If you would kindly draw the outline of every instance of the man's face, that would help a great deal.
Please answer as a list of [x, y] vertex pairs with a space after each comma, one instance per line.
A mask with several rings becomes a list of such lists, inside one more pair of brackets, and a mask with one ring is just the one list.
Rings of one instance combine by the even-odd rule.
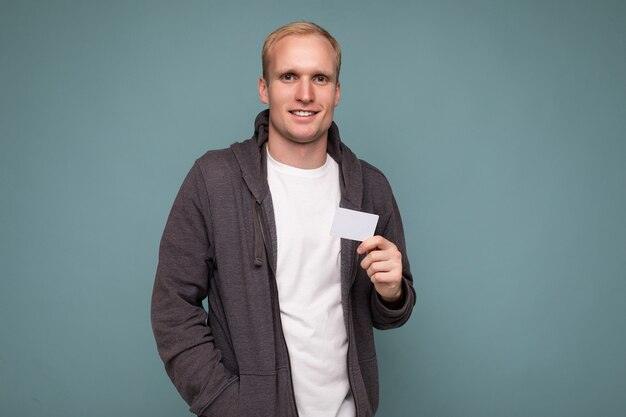
[[333, 119], [334, 108], [339, 104], [340, 88], [337, 78], [337, 65], [334, 51], [329, 41], [320, 35], [291, 35], [277, 41], [270, 50], [267, 80], [261, 77], [259, 81], [259, 94], [262, 102], [269, 105], [270, 113], [270, 124], [269, 129], [270, 141], [286, 141], [304, 144], [327, 139], [327, 133]]

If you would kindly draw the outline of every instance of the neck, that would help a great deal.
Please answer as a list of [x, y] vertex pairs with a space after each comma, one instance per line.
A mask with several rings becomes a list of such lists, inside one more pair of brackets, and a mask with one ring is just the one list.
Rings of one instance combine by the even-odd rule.
[[310, 143], [299, 143], [285, 140], [275, 139], [271, 134], [268, 139], [268, 150], [273, 159], [279, 162], [296, 168], [305, 169], [313, 169], [321, 167], [326, 162], [327, 148], [327, 138], [322, 138]]

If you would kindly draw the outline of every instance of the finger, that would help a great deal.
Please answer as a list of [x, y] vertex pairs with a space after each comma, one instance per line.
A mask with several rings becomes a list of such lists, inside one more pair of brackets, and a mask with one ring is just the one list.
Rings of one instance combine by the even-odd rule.
[[368, 255], [362, 260], [360, 265], [363, 269], [368, 270], [372, 264], [379, 262], [388, 262], [391, 267], [395, 266], [401, 270], [402, 261], [402, 257], [401, 253], [397, 250], [376, 250], [368, 253]]
[[394, 244], [383, 237], [379, 235], [377, 235], [369, 238], [362, 242], [357, 249], [358, 254], [362, 254], [368, 252], [375, 249], [386, 250], [386, 249], [395, 248]]
[[396, 263], [392, 261], [377, 261], [379, 262], [374, 262], [370, 264], [368, 268], [366, 269], [368, 276], [372, 277], [377, 274], [391, 272], [395, 270], [399, 270]]
[[384, 261], [390, 258], [389, 257], [385, 252], [377, 250], [374, 251], [371, 251], [365, 256], [361, 262], [361, 267], [364, 269], [368, 269], [371, 264], [375, 262]]
[[394, 250], [378, 250], [370, 251], [367, 256], [365, 256], [361, 262], [361, 266], [366, 269], [374, 262], [382, 262], [389, 261], [397, 263], [401, 266], [402, 260], [402, 256], [401, 252], [396, 249]]
[[401, 281], [394, 272], [378, 272], [369, 278], [375, 286], [379, 288], [381, 287], [391, 289], [397, 288], [401, 286]]

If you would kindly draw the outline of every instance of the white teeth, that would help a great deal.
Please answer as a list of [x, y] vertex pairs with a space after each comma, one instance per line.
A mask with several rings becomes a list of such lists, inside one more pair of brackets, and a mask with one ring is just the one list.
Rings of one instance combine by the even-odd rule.
[[295, 115], [304, 117], [306, 116], [310, 116], [314, 114], [314, 112], [308, 111], [293, 111], [292, 113]]

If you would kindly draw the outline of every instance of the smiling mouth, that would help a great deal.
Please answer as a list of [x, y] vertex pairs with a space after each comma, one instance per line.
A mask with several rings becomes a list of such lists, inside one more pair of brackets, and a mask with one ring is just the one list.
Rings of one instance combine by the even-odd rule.
[[314, 115], [318, 112], [310, 111], [294, 110], [296, 111], [290, 111], [291, 114], [301, 117], [309, 117]]

